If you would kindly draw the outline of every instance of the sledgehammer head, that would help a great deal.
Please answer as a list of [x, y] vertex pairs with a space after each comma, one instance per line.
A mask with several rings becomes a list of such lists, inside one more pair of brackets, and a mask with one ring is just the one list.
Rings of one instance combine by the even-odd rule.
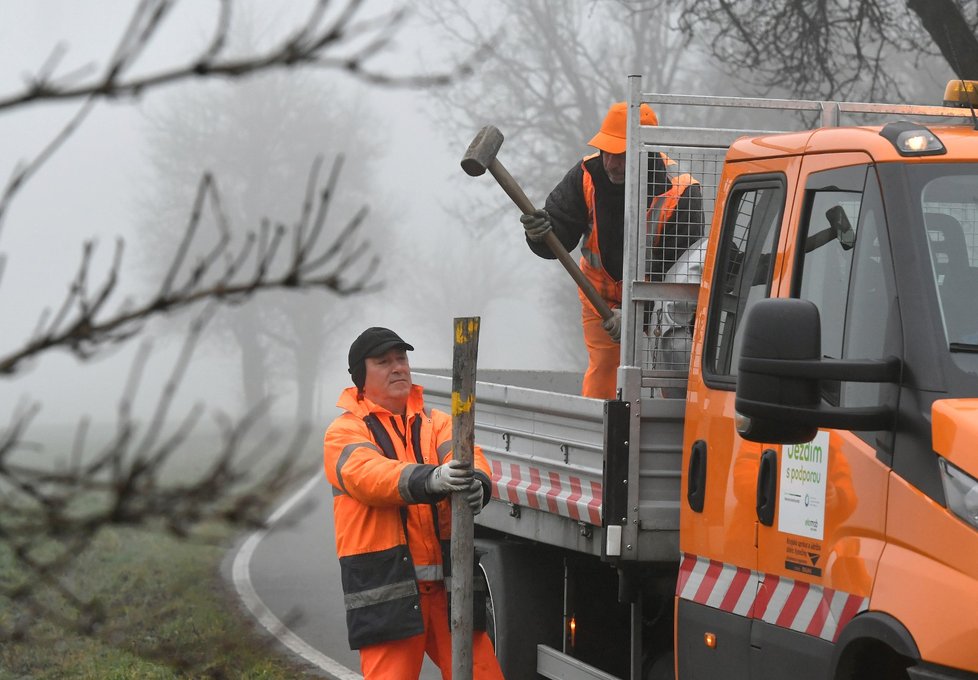
[[485, 173], [489, 165], [495, 158], [504, 138], [501, 132], [495, 126], [487, 125], [478, 132], [465, 153], [461, 162], [461, 166], [465, 172], [471, 176], [479, 176]]

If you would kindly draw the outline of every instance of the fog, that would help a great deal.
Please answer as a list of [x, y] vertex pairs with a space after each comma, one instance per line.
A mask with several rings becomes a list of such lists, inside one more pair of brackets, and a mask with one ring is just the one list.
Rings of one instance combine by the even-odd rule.
[[[342, 114], [347, 102], [360, 101], [371, 115], [359, 134], [369, 141], [370, 169], [354, 186], [370, 209], [363, 236], [380, 259], [381, 291], [348, 299], [331, 298], [327, 308], [332, 332], [317, 374], [313, 418], [316, 430], [331, 418], [336, 395], [348, 382], [345, 348], [364, 327], [388, 325], [417, 347], [411, 358], [413, 366], [451, 366], [453, 316], [481, 316], [479, 365], [494, 368], [558, 368], [548, 350], [542, 301], [533, 293], [544, 277], [563, 275], [530, 255], [523, 246], [516, 207], [510, 207], [492, 235], [476, 239], [455, 213], [463, 200], [505, 205], [509, 200], [488, 178], [465, 177], [458, 165], [465, 146], [445, 135], [431, 119], [440, 95], [437, 89], [388, 88], [365, 84], [347, 75], [320, 69], [313, 75], [344, 95], [335, 98], [336, 113]], [[45, 307], [56, 310], [64, 299], [80, 264], [83, 242], [94, 239], [98, 246], [88, 280], [95, 289], [108, 271], [117, 238], [126, 243], [120, 284], [108, 309], [152, 295], [144, 239], [145, 203], [154, 193], [148, 122], [198, 84], [186, 82], [157, 88], [136, 99], [98, 102], [80, 127], [16, 195], [0, 227], [0, 253], [5, 259], [0, 288], [0, 355], [25, 344]], [[0, 384], [0, 405], [6, 422], [21, 403], [39, 402], [42, 409], [34, 422], [35, 433], [46, 423], [71, 424], [84, 415], [102, 423], [113, 421], [140, 342], [151, 339], [154, 349], [135, 401], [136, 414], [149, 414], [171, 370], [182, 339], [172, 327], [187, 326], [201, 310], [191, 309], [150, 324], [144, 333], [85, 362], [60, 349], [46, 352]], [[120, 1], [84, 4], [61, 0], [21, 0], [4, 3], [0, 32], [0, 96], [20, 91], [59, 44], [65, 48], [56, 75], [104, 66], [124, 29], [133, 4]], [[243, 410], [240, 358], [231, 342], [204, 337], [177, 395], [173, 418], [198, 402], [234, 415]], [[81, 106], [80, 100], [59, 104], [29, 104], [0, 113], [0, 181], [5, 181], [19, 163], [35, 158]], [[182, 3], [138, 63], [137, 74], [181, 63], [207, 43], [213, 31], [218, 3]], [[426, 73], [449, 67], [451, 61], [414, 21], [371, 66], [401, 74]], [[233, 3], [235, 15], [254, 16], [258, 43], [276, 42], [304, 17], [311, 3]], [[279, 377], [270, 388], [273, 413], [287, 423], [295, 400], [293, 381]], [[479, 270], [511, 266], [506, 254], [521, 258], [503, 291], [480, 291]], [[314, 138], [307, 144], [330, 164], [337, 151]], [[193, 178], [209, 168], [187, 163], [182, 171]], [[340, 224], [351, 216], [355, 206], [344, 206], [335, 219]], [[383, 12], [391, 3], [369, 3], [370, 12]], [[346, 150], [348, 168], [359, 151]], [[177, 239], [186, 221], [172, 226]], [[232, 197], [225, 196], [225, 207], [233, 214]], [[340, 192], [354, 189], [340, 178]], [[295, 214], [269, 217], [294, 220]]]

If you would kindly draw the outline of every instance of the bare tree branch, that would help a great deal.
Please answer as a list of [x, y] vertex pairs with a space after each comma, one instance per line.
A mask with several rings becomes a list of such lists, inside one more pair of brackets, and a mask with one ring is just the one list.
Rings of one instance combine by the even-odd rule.
[[906, 55], [943, 55], [955, 72], [965, 78], [969, 72], [978, 77], [978, 39], [975, 35], [975, 16], [967, 18], [961, 0], [826, 0], [815, 3], [804, 0], [760, 0], [746, 4], [723, 0], [682, 0], [680, 26], [688, 36], [697, 36], [708, 45], [717, 63], [733, 76], [765, 93], [775, 91], [813, 99], [856, 98], [906, 100], [908, 84]]
[[[175, 252], [157, 274], [150, 295], [118, 301], [125, 242], [117, 240], [107, 272], [97, 269], [95, 240], [85, 242], [75, 274], [61, 303], [41, 312], [32, 336], [0, 351], [0, 380], [7, 379], [59, 347], [85, 361], [146, 332], [149, 321], [193, 307], [202, 307], [190, 324], [163, 388], [150, 397], [153, 405], [144, 423], [137, 419], [135, 405], [151, 359], [151, 344], [140, 344], [119, 398], [113, 431], [97, 439], [87, 418], [81, 420], [58, 460], [44, 460], [42, 447], [28, 439], [40, 405], [23, 401], [0, 427], [0, 560], [15, 566], [0, 577], [0, 643], [26, 637], [36, 619], [95, 636], [106, 621], [104, 606], [96, 599], [87, 598], [66, 573], [105, 526], [161, 527], [185, 539], [203, 522], [215, 520], [241, 527], [261, 526], [267, 505], [319, 465], [303, 461], [309, 426], [291, 427], [288, 438], [267, 425], [268, 401], [257, 404], [239, 420], [218, 412], [219, 441], [192, 451], [209, 465], [186, 480], [172, 475], [178, 455], [199, 432], [206, 410], [202, 404], [181, 405], [179, 394], [204, 327], [218, 307], [242, 303], [267, 290], [326, 291], [343, 296], [377, 289], [379, 261], [364, 233], [365, 208], [334, 228], [326, 223], [337, 194], [342, 158], [338, 158], [321, 186], [322, 158], [312, 162], [298, 220], [263, 219], [243, 236], [233, 237], [234, 205], [226, 212], [215, 177], [202, 173], [186, 217], [170, 221], [183, 227]], [[237, 78], [269, 70], [303, 67], [341, 71], [368, 82], [399, 86], [439, 85], [468, 70], [468, 61], [433, 75], [399, 75], [371, 68], [371, 60], [387, 50], [405, 22], [402, 10], [368, 18], [363, 0], [317, 1], [304, 22], [271, 48], [235, 56], [227, 53], [235, 3], [220, 0], [206, 45], [183, 62], [150, 72], [140, 68], [145, 57], [162, 39], [162, 29], [180, 0], [139, 0], [105, 64], [63, 69], [67, 48], [59, 43], [19, 91], [0, 93], [0, 115], [19, 113], [44, 103], [76, 101], [78, 109], [63, 129], [30, 160], [20, 163], [0, 190], [0, 227], [11, 203], [84, 122], [95, 104], [106, 98], [135, 97], [164, 85], [204, 78]], [[0, 253], [0, 282], [8, 259]], [[286, 449], [269, 461], [268, 452], [278, 447]]]
[[[422, 87], [446, 85], [472, 72], [472, 65], [482, 59], [489, 45], [478, 46], [469, 58], [442, 72], [429, 74], [395, 74], [382, 70], [373, 70], [367, 65], [370, 60], [385, 51], [394, 37], [403, 29], [406, 13], [402, 8], [375, 19], [359, 20], [363, 11], [363, 0], [346, 0], [337, 17], [326, 26], [322, 25], [329, 0], [319, 0], [307, 20], [288, 38], [275, 47], [240, 57], [223, 56], [232, 19], [232, 2], [221, 0], [214, 36], [208, 45], [190, 62], [146, 75], [128, 76], [141, 56], [153, 42], [162, 24], [180, 0], [141, 0], [134, 10], [116, 49], [101, 76], [86, 78], [89, 68], [56, 77], [55, 70], [68, 49], [59, 43], [23, 90], [0, 95], [0, 114], [33, 103], [85, 99], [84, 103], [62, 131], [33, 159], [16, 167], [0, 195], [0, 232], [7, 208], [21, 187], [78, 128], [98, 100], [139, 95], [149, 89], [190, 79], [214, 77], [239, 78], [276, 68], [306, 66], [346, 72], [366, 82], [387, 87]], [[342, 52], [347, 44], [365, 38], [365, 45]]]
[[[62, 576], [99, 530], [108, 525], [146, 526], [159, 521], [172, 533], [183, 538], [202, 521], [216, 519], [244, 526], [261, 526], [266, 504], [311, 471], [312, 466], [299, 464], [308, 429], [300, 426], [280, 461], [261, 474], [254, 473], [262, 457], [276, 446], [279, 435], [271, 430], [260, 437], [249, 455], [239, 455], [258, 413], [254, 410], [233, 426], [225, 415], [216, 414], [224, 435], [208, 470], [189, 482], [162, 484], [160, 472], [193, 431], [203, 411], [194, 405], [166, 437], [162, 436], [175, 392], [185, 376], [189, 360], [209, 312], [195, 318], [151, 420], [144, 429], [132, 419], [130, 408], [149, 353], [145, 347], [134, 360], [128, 385], [120, 402], [116, 436], [94, 459], [82, 466], [86, 422], [79, 425], [72, 464], [65, 470], [11, 461], [12, 454], [27, 445], [22, 438], [38, 406], [24, 406], [0, 436], [0, 545], [7, 546], [26, 578], [0, 584], [0, 596], [23, 610], [29, 619], [43, 618], [60, 626], [90, 633], [106, 616], [97, 601], [79, 597]], [[68, 606], [68, 612], [48, 606], [40, 595], [44, 588], [57, 593]], [[0, 626], [0, 641], [24, 635], [23, 620], [12, 627]]]
[[[40, 101], [136, 96], [148, 89], [190, 78], [216, 76], [236, 78], [272, 68], [303, 65], [342, 70], [372, 83], [394, 86], [415, 87], [446, 84], [471, 70], [470, 60], [444, 73], [425, 75], [398, 75], [370, 69], [366, 63], [387, 47], [393, 34], [403, 26], [404, 11], [392, 12], [378, 28], [371, 23], [353, 24], [363, 9], [363, 0], [346, 0], [336, 20], [325, 26], [320, 26], [327, 2], [320, 1], [309, 18], [292, 36], [276, 46], [262, 52], [238, 58], [221, 56], [226, 45], [226, 33], [231, 20], [231, 4], [223, 1], [214, 39], [191, 63], [162, 70], [151, 74], [125, 78], [147, 47], [152, 43], [163, 20], [176, 4], [176, 0], [144, 0], [135, 9], [115, 55], [100, 78], [75, 84], [55, 80], [50, 65], [39, 71], [24, 90], [0, 96], [0, 111]], [[375, 33], [366, 46], [348, 54], [326, 54], [329, 50], [347, 43], [352, 33], [371, 27]]]
[[907, 0], [907, 7], [918, 16], [924, 28], [931, 37], [945, 59], [959, 78], [968, 79], [978, 79], [978, 42], [973, 25], [969, 24], [959, 4], [953, 0]]
[[30, 179], [63, 145], [85, 120], [95, 104], [95, 98], [89, 98], [80, 108], [60, 132], [50, 140], [43, 150], [33, 159], [29, 162], [20, 164], [14, 169], [6, 185], [0, 195], [0, 233], [2, 233], [4, 218], [10, 204], [19, 191]]
[[[230, 253], [230, 237], [226, 226], [221, 225], [219, 242], [180, 281], [176, 281], [190, 244], [196, 234], [208, 197], [219, 213], [219, 193], [211, 178], [205, 174], [201, 181], [190, 219], [176, 254], [157, 294], [141, 304], [109, 314], [105, 308], [117, 285], [123, 242], [118, 243], [114, 263], [94, 296], [89, 296], [87, 277], [93, 249], [92, 243], [86, 243], [78, 274], [58, 314], [49, 322], [47, 313], [42, 315], [37, 333], [23, 346], [0, 356], [0, 375], [15, 373], [25, 362], [55, 348], [68, 349], [80, 358], [89, 358], [103, 347], [121, 342], [140, 332], [149, 318], [174, 312], [207, 300], [215, 300], [233, 304], [258, 292], [279, 289], [326, 289], [344, 296], [376, 289], [371, 279], [376, 271], [376, 261], [360, 272], [356, 280], [349, 280], [352, 268], [367, 249], [351, 242], [363, 224], [366, 212], [362, 209], [321, 253], [314, 253], [332, 193], [329, 184], [319, 198], [317, 220], [306, 239], [293, 238], [293, 254], [288, 265], [273, 272], [276, 253], [285, 233], [285, 228], [277, 228], [271, 240], [255, 253], [252, 274], [239, 278], [240, 263], [251, 253], [255, 234], [249, 233], [237, 254]], [[227, 255], [232, 263], [212, 281], [207, 281], [220, 257]], [[326, 266], [341, 252], [349, 253], [330, 268]], [[335, 173], [329, 180], [335, 186]], [[293, 229], [301, 231], [301, 223]]]

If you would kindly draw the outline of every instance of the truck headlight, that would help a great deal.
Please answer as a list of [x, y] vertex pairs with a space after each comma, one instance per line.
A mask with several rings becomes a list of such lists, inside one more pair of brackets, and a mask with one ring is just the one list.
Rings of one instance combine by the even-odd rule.
[[978, 481], [942, 457], [938, 457], [947, 505], [954, 514], [973, 527], [978, 529]]

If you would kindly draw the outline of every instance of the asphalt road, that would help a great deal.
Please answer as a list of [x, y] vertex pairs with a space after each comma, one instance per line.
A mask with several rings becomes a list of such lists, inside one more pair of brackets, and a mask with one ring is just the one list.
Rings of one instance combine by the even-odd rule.
[[[270, 517], [268, 529], [256, 532], [242, 540], [229, 557], [227, 572], [244, 605], [265, 629], [285, 647], [285, 652], [301, 657], [310, 664], [310, 677], [323, 677], [344, 680], [360, 679], [358, 654], [348, 647], [338, 560], [335, 555], [331, 491], [324, 477], [319, 474], [285, 501]], [[419, 680], [440, 680], [441, 676], [434, 664], [427, 659]]]

